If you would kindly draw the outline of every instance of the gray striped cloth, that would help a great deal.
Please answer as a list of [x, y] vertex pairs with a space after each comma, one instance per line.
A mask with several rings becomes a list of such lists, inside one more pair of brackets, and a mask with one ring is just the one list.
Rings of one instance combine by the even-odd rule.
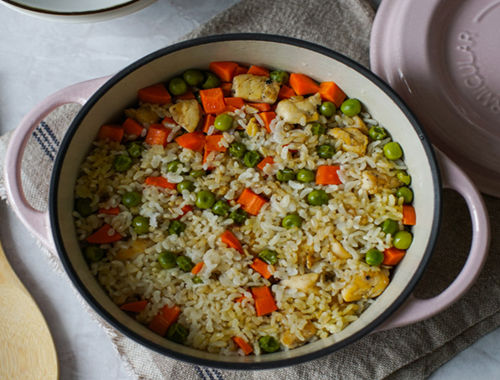
[[[482, 336], [500, 326], [500, 283], [497, 275], [500, 271], [500, 236], [495, 234], [492, 241], [490, 257], [480, 278], [464, 298], [442, 313], [426, 321], [409, 326], [370, 335], [340, 351], [312, 362], [288, 368], [257, 372], [225, 371], [186, 364], [166, 358], [139, 345], [120, 334], [88, 308], [88, 312], [96, 319], [109, 335], [126, 367], [134, 378], [148, 380], [180, 379], [199, 380], [254, 380], [271, 379], [276, 380], [423, 379], [441, 365]], [[232, 32], [255, 32], [285, 35], [311, 41], [334, 49], [368, 66], [369, 37], [374, 11], [363, 0], [321, 0], [309, 1], [291, 0], [285, 1], [243, 0], [191, 33], [185, 38]], [[455, 278], [465, 261], [471, 238], [471, 225], [464, 201], [454, 192], [444, 191], [443, 223], [437, 248], [429, 269], [415, 292], [416, 297], [426, 298], [438, 294]], [[64, 132], [80, 107], [67, 104], [54, 112], [37, 127], [28, 145], [23, 164], [23, 178], [25, 193], [35, 208], [42, 210], [47, 208], [48, 182], [53, 161]], [[485, 196], [485, 200], [491, 216], [491, 231], [500, 231], [500, 200]], [[5, 198], [5, 189], [2, 178], [4, 157], [9, 135], [0, 138], [0, 195]], [[46, 252], [58, 272], [62, 272], [58, 257]]]

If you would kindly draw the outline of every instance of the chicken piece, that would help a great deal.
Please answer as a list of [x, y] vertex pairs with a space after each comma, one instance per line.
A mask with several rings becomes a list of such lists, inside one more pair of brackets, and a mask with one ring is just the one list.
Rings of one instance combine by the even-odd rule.
[[160, 120], [160, 116], [152, 109], [148, 106], [142, 106], [137, 109], [125, 109], [125, 115], [130, 118], [134, 119], [144, 127], [149, 126], [156, 123]]
[[374, 169], [373, 169], [363, 171], [362, 176], [362, 184], [361, 188], [366, 191], [370, 194], [375, 194], [380, 192], [383, 190], [396, 188], [401, 186], [403, 184], [395, 177], [391, 177]]
[[278, 104], [276, 110], [276, 114], [283, 120], [288, 123], [297, 124], [304, 126], [309, 122], [315, 121], [319, 119], [317, 109], [321, 102], [321, 97], [319, 93], [307, 98], [297, 97], [281, 100]]
[[333, 136], [333, 137], [342, 141], [342, 148], [344, 151], [348, 151], [356, 153], [360, 156], [364, 156], [366, 154], [366, 150], [368, 143], [368, 139], [358, 128], [354, 127], [348, 127], [344, 128], [334, 128], [328, 132]]
[[125, 260], [130, 259], [139, 254], [144, 253], [147, 248], [147, 244], [145, 240], [135, 240], [129, 248], [123, 249], [118, 250], [116, 255], [114, 256], [114, 260], [118, 260], [122, 261]]
[[215, 195], [220, 196], [218, 197], [222, 197], [231, 189], [227, 186], [224, 185], [213, 191]]
[[389, 284], [389, 278], [383, 271], [370, 271], [368, 272], [362, 272], [354, 276], [351, 283], [346, 286], [341, 292], [343, 299], [347, 302], [352, 302], [357, 301], [363, 298], [375, 298], [381, 294]]
[[186, 130], [189, 132], [193, 132], [199, 124], [201, 117], [201, 113], [199, 104], [196, 100], [192, 99], [193, 100], [185, 100], [175, 104], [170, 107], [169, 111], [172, 115], [173, 119]]
[[354, 120], [354, 127], [358, 128], [363, 134], [368, 135], [369, 131], [368, 127], [366, 125], [362, 119], [358, 116], [357, 115], [351, 118]]
[[254, 116], [249, 121], [246, 127], [246, 133], [247, 133], [249, 137], [253, 137], [257, 135], [257, 134], [260, 130], [260, 125]]
[[272, 104], [276, 102], [280, 89], [279, 83], [263, 76], [259, 76], [248, 74], [243, 74], [234, 77], [232, 89], [231, 91], [234, 97], [239, 97], [250, 102], [265, 103]]
[[296, 336], [289, 332], [285, 332], [281, 337], [281, 342], [286, 348], [291, 349], [298, 347], [306, 343], [316, 334], [317, 328], [310, 322], [308, 322], [301, 331], [302, 336], [305, 337], [303, 341]]
[[302, 275], [297, 275], [281, 281], [281, 284], [290, 288], [295, 289], [302, 291], [306, 291], [310, 289], [318, 281], [319, 275], [318, 273], [310, 273]]
[[351, 254], [346, 251], [339, 241], [332, 236], [330, 236], [332, 252], [334, 255], [341, 259], [347, 259], [351, 258]]

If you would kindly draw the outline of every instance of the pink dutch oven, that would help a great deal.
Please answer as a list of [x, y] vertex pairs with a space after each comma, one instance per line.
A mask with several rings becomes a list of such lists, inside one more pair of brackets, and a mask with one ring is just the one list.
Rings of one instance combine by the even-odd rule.
[[[489, 241], [489, 227], [487, 213], [480, 194], [464, 172], [443, 154], [433, 148], [416, 118], [399, 96], [379, 78], [367, 69], [340, 54], [323, 47], [302, 41], [283, 37], [253, 34], [235, 34], [208, 37], [180, 43], [158, 51], [134, 63], [112, 77], [100, 78], [71, 86], [56, 93], [39, 103], [22, 121], [12, 138], [7, 154], [5, 173], [9, 200], [18, 216], [31, 232], [49, 249], [58, 252], [69, 276], [86, 301], [106, 320], [119, 331], [141, 344], [162, 354], [195, 364], [228, 369], [265, 369], [296, 364], [318, 358], [342, 348], [370, 333], [406, 325], [426, 319], [445, 309], [462, 296], [476, 279], [486, 258]], [[173, 343], [157, 335], [124, 313], [114, 304], [91, 274], [79, 247], [72, 214], [74, 199], [74, 187], [80, 165], [89, 151], [100, 126], [116, 118], [124, 108], [135, 101], [138, 89], [166, 80], [191, 67], [207, 68], [210, 61], [230, 61], [248, 64], [260, 64], [293, 72], [301, 72], [319, 81], [334, 80], [351, 97], [360, 99], [374, 118], [387, 128], [404, 149], [406, 162], [413, 180], [414, 204], [418, 220], [413, 230], [414, 240], [403, 261], [398, 265], [386, 290], [362, 316], [338, 334], [295, 349], [262, 356], [228, 357], [209, 353]], [[432, 255], [438, 235], [441, 213], [443, 188], [450, 188], [459, 192], [465, 199], [470, 211], [473, 229], [473, 238], [469, 256], [461, 272], [452, 284], [438, 296], [424, 300], [416, 299], [412, 294]], [[61, 145], [55, 161], [51, 182], [48, 213], [36, 211], [27, 202], [21, 186], [21, 161], [26, 144], [33, 130], [43, 118], [57, 107], [66, 103], [81, 103], [83, 107], [70, 126]]]

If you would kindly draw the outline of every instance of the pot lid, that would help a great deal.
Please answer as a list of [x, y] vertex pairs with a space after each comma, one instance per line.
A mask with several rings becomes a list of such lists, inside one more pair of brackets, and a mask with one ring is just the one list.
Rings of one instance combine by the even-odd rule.
[[433, 143], [465, 170], [482, 192], [500, 197], [500, 53], [498, 42], [500, 38], [500, 0], [421, 0], [417, 1], [383, 0], [376, 16], [372, 32], [370, 57], [372, 70], [390, 84], [409, 105], [423, 124]]

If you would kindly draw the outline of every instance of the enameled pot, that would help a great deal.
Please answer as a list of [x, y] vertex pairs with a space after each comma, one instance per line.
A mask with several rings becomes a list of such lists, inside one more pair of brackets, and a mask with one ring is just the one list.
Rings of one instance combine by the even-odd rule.
[[[87, 302], [108, 322], [122, 333], [141, 344], [164, 355], [196, 364], [227, 369], [261, 369], [292, 365], [318, 358], [342, 348], [370, 333], [420, 321], [443, 310], [463, 295], [477, 277], [485, 260], [489, 241], [489, 227], [487, 214], [480, 194], [464, 173], [440, 152], [434, 150], [416, 118], [395, 92], [370, 71], [340, 54], [323, 47], [295, 39], [260, 34], [235, 34], [208, 37], [183, 42], [158, 51], [134, 63], [112, 77], [98, 79], [78, 84], [60, 91], [41, 102], [24, 118], [11, 140], [6, 159], [6, 178], [9, 200], [24, 224], [50, 249], [57, 251], [71, 280]], [[192, 67], [207, 68], [210, 61], [230, 61], [246, 64], [258, 64], [306, 74], [319, 81], [333, 80], [351, 97], [360, 99], [374, 118], [382, 124], [403, 147], [409, 171], [413, 179], [414, 203], [418, 220], [413, 230], [414, 240], [403, 261], [398, 265], [386, 290], [360, 318], [336, 335], [295, 349], [262, 356], [229, 357], [212, 354], [173, 343], [154, 333], [124, 313], [114, 304], [91, 274], [79, 247], [72, 214], [74, 199], [74, 188], [79, 166], [87, 155], [101, 125], [117, 118], [124, 108], [134, 103], [138, 89], [166, 80]], [[458, 278], [442, 293], [433, 299], [417, 300], [411, 294], [431, 258], [438, 234], [441, 214], [441, 191], [443, 187], [452, 188], [461, 193], [467, 202], [472, 219], [473, 239], [468, 259]], [[48, 213], [36, 211], [27, 202], [21, 187], [21, 159], [27, 142], [34, 128], [47, 114], [61, 104], [79, 102], [83, 107], [70, 126], [62, 142], [55, 161], [51, 182]]]

